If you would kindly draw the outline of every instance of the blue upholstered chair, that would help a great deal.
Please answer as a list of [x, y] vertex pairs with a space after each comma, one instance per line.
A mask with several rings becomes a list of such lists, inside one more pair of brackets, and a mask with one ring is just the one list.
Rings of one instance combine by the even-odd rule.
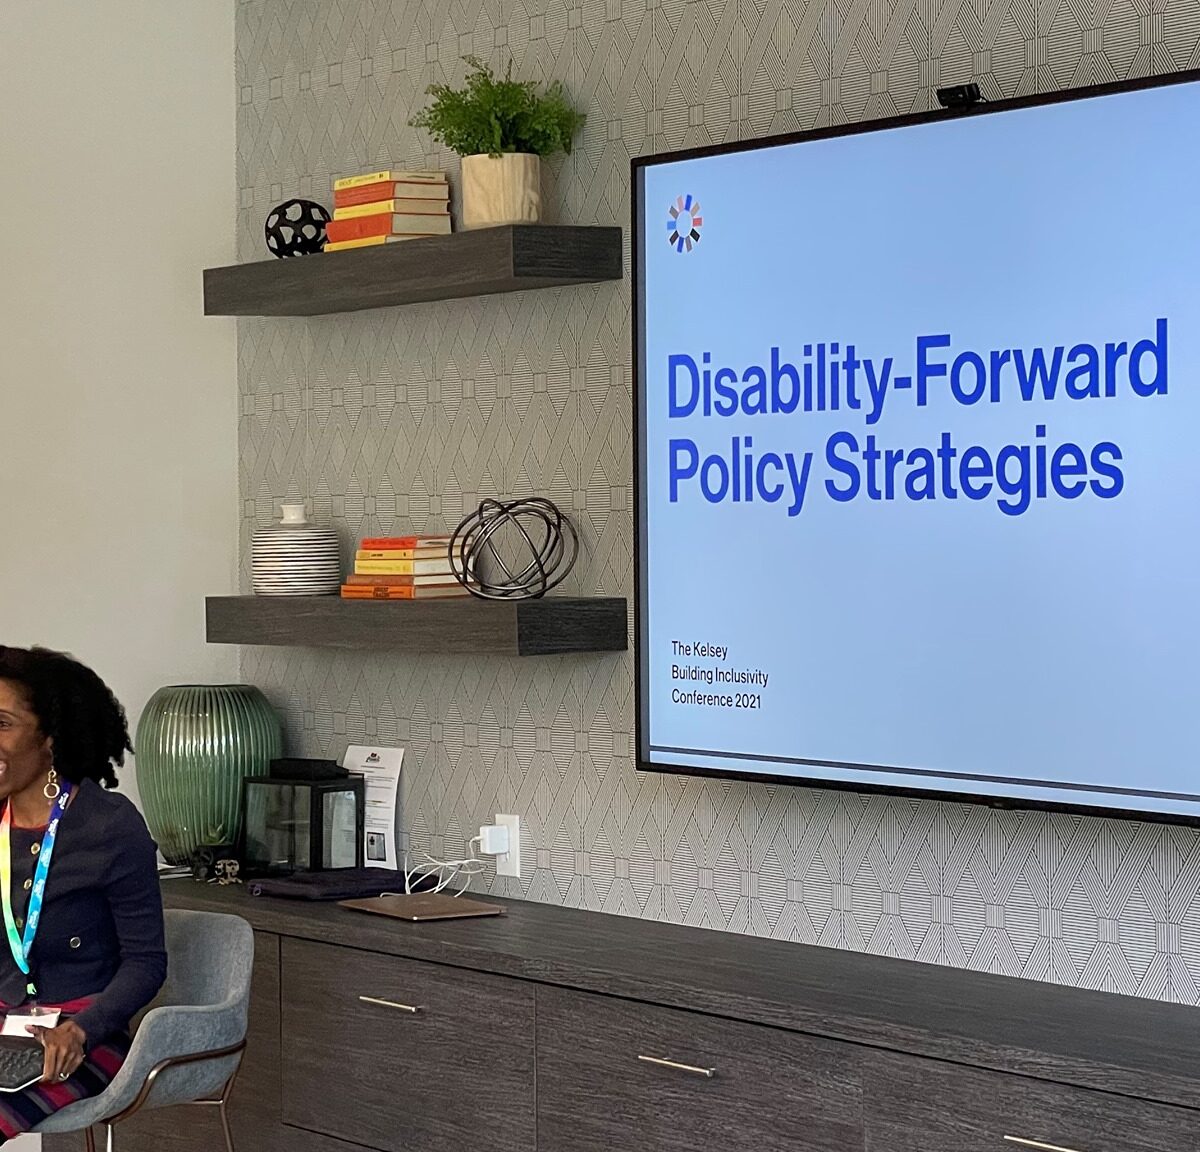
[[142, 1109], [179, 1104], [209, 1105], [218, 1108], [227, 1151], [234, 1152], [226, 1106], [244, 1051], [254, 942], [251, 926], [238, 916], [170, 909], [166, 913], [168, 975], [164, 988], [137, 1028], [129, 1056], [109, 1087], [99, 1096], [70, 1105], [45, 1120], [33, 1130], [40, 1133], [85, 1131], [88, 1152], [95, 1152], [94, 1125], [104, 1125], [109, 1152], [112, 1152], [114, 1126]]

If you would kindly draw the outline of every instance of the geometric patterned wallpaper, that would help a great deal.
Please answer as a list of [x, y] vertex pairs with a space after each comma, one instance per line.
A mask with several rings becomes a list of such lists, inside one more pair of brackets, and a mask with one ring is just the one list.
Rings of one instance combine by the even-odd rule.
[[[1190, 829], [737, 782], [713, 782], [633, 772], [632, 655], [516, 659], [243, 648], [242, 678], [261, 686], [283, 713], [293, 753], [340, 756], [348, 741], [404, 745], [404, 816], [413, 853], [460, 854], [468, 837], [497, 810], [522, 814], [524, 877], [493, 883], [500, 894], [1200, 1004], [1200, 835]], [[459, 80], [467, 52], [540, 80], [560, 78], [588, 120], [574, 155], [552, 162], [546, 188], [550, 219], [629, 226], [629, 159], [636, 154], [930, 108], [936, 85], [975, 79], [991, 98], [1200, 66], [1200, 3], [1192, 0], [385, 0], [241, 0], [237, 10], [239, 259], [266, 259], [261, 224], [269, 206], [294, 193], [329, 202], [332, 175], [388, 165], [458, 167], [406, 123], [431, 80]], [[248, 537], [285, 498], [309, 497], [319, 521], [337, 525], [347, 560], [357, 535], [451, 527], [483, 495], [547, 494], [573, 513], [585, 548], [564, 592], [632, 594], [630, 292], [626, 282], [317, 318], [238, 321], [243, 578], [248, 591]]]

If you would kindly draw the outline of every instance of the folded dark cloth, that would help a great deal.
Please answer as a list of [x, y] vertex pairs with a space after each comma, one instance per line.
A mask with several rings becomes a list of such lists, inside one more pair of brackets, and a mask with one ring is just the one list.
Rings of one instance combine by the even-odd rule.
[[[290, 876], [247, 880], [247, 889], [252, 896], [271, 896], [316, 901], [328, 901], [377, 896], [387, 892], [399, 893], [404, 891], [404, 872], [381, 868], [349, 868], [323, 871], [297, 873]], [[413, 885], [414, 891], [431, 886], [430, 878], [421, 876], [422, 883]]]

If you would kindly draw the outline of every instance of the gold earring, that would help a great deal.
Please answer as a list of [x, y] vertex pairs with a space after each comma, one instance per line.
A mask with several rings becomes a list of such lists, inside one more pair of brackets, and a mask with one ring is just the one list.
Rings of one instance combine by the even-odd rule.
[[58, 783], [58, 776], [56, 770], [52, 767], [49, 771], [46, 784], [44, 785], [43, 792], [45, 798], [52, 801], [57, 799], [61, 793], [61, 789]]

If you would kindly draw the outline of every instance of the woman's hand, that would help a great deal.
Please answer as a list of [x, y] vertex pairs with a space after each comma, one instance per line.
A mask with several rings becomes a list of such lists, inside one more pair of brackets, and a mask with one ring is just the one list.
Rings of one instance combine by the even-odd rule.
[[68, 1019], [52, 1029], [30, 1024], [26, 1029], [37, 1038], [44, 1048], [44, 1060], [43, 1081], [52, 1082], [65, 1080], [81, 1066], [85, 1058], [86, 1035], [80, 1026]]

